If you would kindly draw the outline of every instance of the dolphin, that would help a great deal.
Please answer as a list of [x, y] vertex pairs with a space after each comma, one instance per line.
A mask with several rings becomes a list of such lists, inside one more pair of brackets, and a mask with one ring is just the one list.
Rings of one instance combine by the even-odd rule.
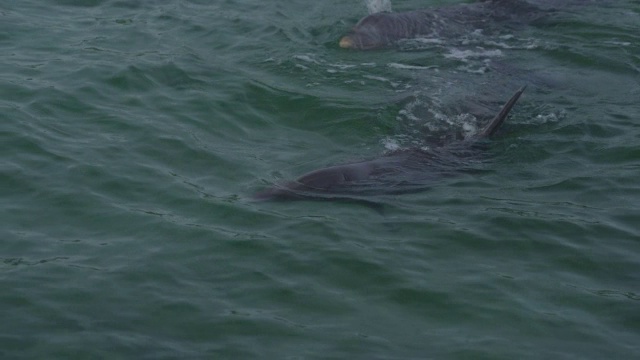
[[522, 26], [540, 18], [550, 11], [542, 9], [523, 0], [482, 0], [474, 3], [453, 5], [402, 12], [381, 12], [372, 14], [363, 18], [344, 36], [339, 41], [339, 47], [360, 50], [367, 50], [388, 47], [403, 39], [410, 39], [420, 37], [456, 39], [477, 30], [491, 30], [495, 24], [500, 24], [502, 29], [507, 25]]
[[260, 200], [326, 199], [340, 198], [355, 199], [370, 195], [403, 193], [423, 190], [427, 184], [444, 176], [453, 175], [461, 172], [470, 160], [477, 159], [482, 141], [492, 136], [504, 122], [525, 89], [526, 85], [516, 92], [493, 118], [477, 133], [463, 140], [441, 145], [429, 150], [421, 149], [407, 149], [398, 151], [370, 160], [327, 167], [312, 171], [301, 176], [295, 180], [276, 185], [256, 193], [253, 199]]

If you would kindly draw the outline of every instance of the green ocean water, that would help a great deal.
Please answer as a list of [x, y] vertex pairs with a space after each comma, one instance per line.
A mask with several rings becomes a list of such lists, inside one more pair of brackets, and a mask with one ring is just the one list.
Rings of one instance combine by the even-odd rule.
[[[153, 0], [19, 0], [0, 3], [0, 310], [0, 359], [633, 359], [640, 355], [640, 2], [632, 0], [592, 2], [553, 13], [541, 22], [493, 34], [473, 33], [463, 39], [422, 39], [387, 50], [360, 52], [340, 49], [336, 41], [367, 12], [361, 1]], [[529, 86], [476, 172], [443, 179], [417, 193], [371, 196], [378, 207], [343, 201], [255, 202], [250, 196], [258, 190], [324, 166], [375, 157], [398, 148], [424, 146], [429, 134], [474, 127], [463, 107], [468, 104], [498, 107], [520, 86]], [[396, 0], [395, 11], [459, 3], [455, 1]]]

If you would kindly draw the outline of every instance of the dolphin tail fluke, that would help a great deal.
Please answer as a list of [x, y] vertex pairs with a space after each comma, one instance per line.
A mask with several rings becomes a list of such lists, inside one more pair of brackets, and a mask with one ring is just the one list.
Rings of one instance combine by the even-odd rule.
[[516, 92], [503, 107], [499, 113], [477, 134], [474, 137], [474, 139], [478, 139], [485, 138], [492, 136], [502, 124], [505, 120], [509, 114], [515, 104], [526, 88], [526, 84]]

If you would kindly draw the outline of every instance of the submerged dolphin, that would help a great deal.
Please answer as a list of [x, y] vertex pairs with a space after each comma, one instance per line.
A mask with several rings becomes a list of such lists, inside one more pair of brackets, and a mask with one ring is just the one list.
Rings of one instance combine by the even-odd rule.
[[[472, 32], [477, 29], [486, 30], [499, 23], [504, 29], [504, 25], [520, 25], [532, 22], [544, 15], [545, 11], [523, 0], [485, 0], [469, 4], [462, 4], [395, 13], [391, 12], [374, 13], [361, 19], [348, 34], [341, 38], [339, 42], [340, 47], [362, 50], [375, 49], [389, 46], [402, 39], [408, 39], [424, 36], [432, 38], [456, 38]], [[553, 2], [559, 0], [546, 0]]]
[[467, 139], [428, 150], [418, 149], [402, 150], [371, 160], [328, 167], [309, 172], [295, 180], [271, 187], [254, 195], [256, 200], [315, 198], [346, 198], [377, 194], [401, 193], [424, 189], [430, 180], [460, 172], [470, 159], [478, 158], [479, 141], [491, 137], [502, 124], [525, 89], [526, 86], [518, 90], [491, 121], [476, 134]]

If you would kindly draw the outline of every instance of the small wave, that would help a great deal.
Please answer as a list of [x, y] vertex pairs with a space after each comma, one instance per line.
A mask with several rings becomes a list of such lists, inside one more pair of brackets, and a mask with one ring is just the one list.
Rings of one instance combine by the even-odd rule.
[[443, 46], [447, 43], [444, 39], [435, 37], [416, 37], [416, 38], [400, 40], [398, 43], [399, 50], [404, 51], [410, 52], [415, 51], [425, 51], [438, 48]]
[[537, 123], [542, 124], [553, 123], [557, 123], [566, 117], [566, 110], [561, 110], [555, 112], [538, 114], [535, 118]]
[[610, 41], [604, 41], [603, 44], [607, 45], [620, 46], [624, 47], [631, 46], [632, 44], [631, 42], [623, 41], [618, 41], [612, 40]]
[[[330, 63], [314, 54], [296, 54], [291, 57], [294, 63], [294, 66], [303, 70], [308, 70], [312, 68], [324, 68], [329, 73], [333, 73], [344, 72], [361, 67], [366, 68], [376, 67], [377, 63], [362, 63], [356, 64], [334, 63]], [[270, 59], [271, 62], [278, 62], [274, 59]]]
[[378, 81], [385, 83], [387, 83], [393, 87], [394, 88], [400, 87], [401, 83], [393, 81], [384, 77], [381, 76], [367, 75], [362, 76], [367, 79]]
[[401, 145], [398, 141], [397, 139], [389, 137], [382, 139], [382, 144], [387, 151], [396, 151], [400, 149], [401, 149]]
[[485, 45], [507, 50], [515, 49], [528, 50], [533, 50], [538, 48], [539, 46], [538, 42], [534, 40], [526, 41], [521, 42], [523, 43], [517, 44], [510, 44], [506, 42], [502, 41], [490, 41], [485, 41]]
[[448, 54], [444, 54], [445, 58], [466, 61], [470, 59], [502, 57], [504, 52], [498, 49], [487, 50], [483, 49], [471, 50], [462, 50], [453, 48], [450, 49]]
[[387, 66], [391, 68], [409, 70], [429, 70], [434, 69], [439, 67], [436, 65], [424, 66], [412, 65], [397, 63], [389, 63]]
[[302, 61], [308, 63], [316, 64], [320, 64], [321, 62], [317, 60], [310, 54], [301, 54], [297, 55], [293, 55], [293, 59]]

